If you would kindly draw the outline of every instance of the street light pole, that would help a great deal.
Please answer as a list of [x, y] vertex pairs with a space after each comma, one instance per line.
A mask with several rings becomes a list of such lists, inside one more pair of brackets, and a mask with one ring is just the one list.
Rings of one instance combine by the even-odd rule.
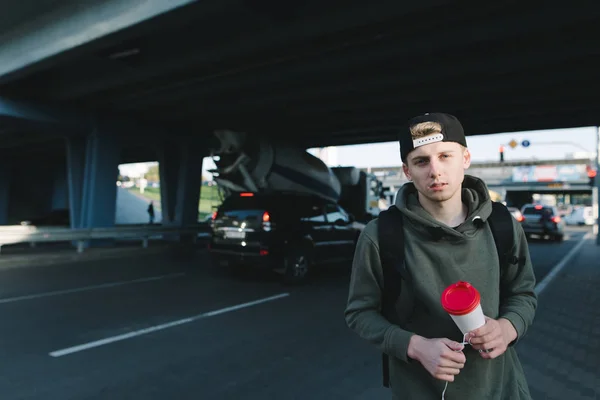
[[593, 232], [596, 236], [596, 244], [600, 246], [600, 236], [599, 232], [600, 218], [600, 200], [599, 196], [600, 190], [600, 178], [598, 175], [600, 172], [600, 127], [596, 125], [596, 155], [595, 153], [596, 165], [595, 188], [593, 188], [593, 204], [594, 216], [596, 220], [594, 225]]

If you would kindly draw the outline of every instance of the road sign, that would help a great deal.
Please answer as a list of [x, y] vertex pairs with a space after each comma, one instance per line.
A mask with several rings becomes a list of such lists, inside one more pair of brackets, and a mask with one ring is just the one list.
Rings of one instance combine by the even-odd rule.
[[530, 142], [529, 140], [523, 140], [521, 143], [522, 146], [525, 147], [529, 147], [531, 143]]
[[514, 149], [517, 145], [518, 147], [518, 143], [517, 141], [513, 139], [513, 141], [512, 139], [509, 143], [509, 146]]

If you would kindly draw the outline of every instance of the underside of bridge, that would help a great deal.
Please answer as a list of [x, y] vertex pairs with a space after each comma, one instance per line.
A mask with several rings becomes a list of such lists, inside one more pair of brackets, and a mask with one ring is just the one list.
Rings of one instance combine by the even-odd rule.
[[[440, 109], [458, 115], [470, 135], [536, 129], [598, 125], [600, 112], [598, 69], [600, 49], [595, 42], [600, 35], [600, 9], [591, 2], [570, 6], [510, 1], [501, 2], [397, 1], [307, 1], [291, 3], [260, 0], [206, 1], [189, 4], [36, 62], [0, 75], [1, 96], [31, 104], [48, 105], [79, 115], [125, 116], [180, 135], [207, 135], [217, 128], [230, 128], [292, 140], [306, 147], [388, 141], [394, 140], [398, 129], [413, 115]], [[0, 130], [23, 138], [25, 134], [39, 135], [37, 128], [3, 118]], [[128, 1], [109, 1], [105, 7], [122, 5]]]
[[[597, 67], [600, 61], [600, 10], [592, 1], [573, 4], [506, 1], [492, 2], [425, 0], [417, 2], [347, 0], [287, 2], [268, 0], [227, 0], [142, 2], [135, 0], [108, 0], [84, 5], [75, 0], [22, 0], [4, 8], [0, 20], [0, 155], [15, 176], [20, 160], [31, 158], [62, 167], [61, 183], [68, 179], [72, 206], [77, 204], [82, 226], [97, 224], [94, 212], [88, 212], [85, 198], [104, 191], [95, 180], [110, 184], [116, 163], [160, 159], [170, 160], [167, 175], [182, 185], [183, 189], [170, 188], [171, 204], [183, 202], [189, 182], [197, 183], [198, 166], [189, 160], [206, 155], [207, 142], [215, 129], [232, 129], [283, 140], [307, 147], [392, 141], [410, 117], [424, 112], [443, 111], [458, 115], [468, 135], [600, 125], [600, 106]], [[0, 216], [7, 207], [7, 189], [0, 197]]]

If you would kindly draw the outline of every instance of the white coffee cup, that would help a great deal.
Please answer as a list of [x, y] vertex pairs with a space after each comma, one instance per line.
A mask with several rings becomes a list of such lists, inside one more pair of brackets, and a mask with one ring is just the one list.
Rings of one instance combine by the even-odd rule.
[[460, 281], [447, 287], [442, 294], [441, 299], [442, 306], [446, 312], [450, 315], [453, 320], [464, 335], [484, 325], [485, 319], [480, 302], [480, 294], [469, 282]]

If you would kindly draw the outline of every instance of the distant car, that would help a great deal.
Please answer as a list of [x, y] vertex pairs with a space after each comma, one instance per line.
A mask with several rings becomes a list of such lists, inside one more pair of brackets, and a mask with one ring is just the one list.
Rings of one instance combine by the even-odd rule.
[[337, 204], [312, 195], [286, 192], [287, 193], [242, 193], [230, 195], [214, 213], [209, 251], [214, 264], [222, 266], [240, 266], [267, 269], [281, 273], [285, 283], [299, 283], [305, 279], [310, 269], [316, 265], [336, 261], [348, 261], [352, 259], [360, 230], [355, 223], [354, 218]]
[[562, 205], [558, 205], [557, 207], [559, 214], [561, 217], [565, 217], [573, 212], [574, 208], [572, 207], [574, 206], [561, 204]]
[[595, 221], [593, 214], [593, 208], [588, 206], [589, 207], [581, 207], [573, 210], [571, 214], [568, 215], [564, 218], [567, 225], [594, 225]]
[[521, 212], [518, 208], [514, 207], [507, 207], [513, 217], [519, 222], [523, 222], [524, 220], [524, 218]]
[[524, 231], [527, 236], [534, 235], [540, 236], [551, 240], [560, 241], [564, 240], [564, 230], [565, 222], [560, 216], [556, 207], [536, 204], [529, 204], [522, 207], [521, 212], [524, 218], [522, 225]]
[[70, 216], [69, 209], [55, 209], [44, 215], [36, 217], [21, 221], [20, 224], [26, 226], [59, 226], [70, 227]]

